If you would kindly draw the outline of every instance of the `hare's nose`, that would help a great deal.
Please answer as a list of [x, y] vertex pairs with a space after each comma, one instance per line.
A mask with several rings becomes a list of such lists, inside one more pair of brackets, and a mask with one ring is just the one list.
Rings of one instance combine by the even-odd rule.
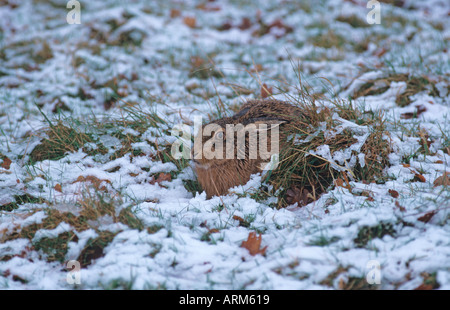
[[201, 159], [201, 151], [195, 151], [191, 154], [193, 154], [192, 159], [195, 163], [198, 163], [199, 162], [198, 159]]

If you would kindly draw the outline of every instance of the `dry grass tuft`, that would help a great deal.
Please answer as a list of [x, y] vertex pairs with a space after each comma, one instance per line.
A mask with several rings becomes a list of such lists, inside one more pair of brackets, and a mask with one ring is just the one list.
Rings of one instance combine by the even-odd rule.
[[[287, 146], [281, 149], [279, 167], [268, 174], [267, 181], [273, 186], [279, 197], [278, 207], [282, 207], [300, 200], [305, 204], [317, 199], [320, 194], [324, 192], [338, 180], [347, 183], [346, 187], [349, 187], [349, 180], [373, 182], [382, 176], [383, 169], [388, 166], [388, 155], [391, 151], [388, 133], [385, 128], [383, 115], [371, 112], [369, 113], [360, 111], [348, 103], [341, 101], [335, 101], [333, 108], [317, 105], [312, 102], [297, 102], [303, 112], [301, 117], [292, 121], [285, 129], [284, 133], [288, 138]], [[338, 160], [340, 153], [342, 160]]]

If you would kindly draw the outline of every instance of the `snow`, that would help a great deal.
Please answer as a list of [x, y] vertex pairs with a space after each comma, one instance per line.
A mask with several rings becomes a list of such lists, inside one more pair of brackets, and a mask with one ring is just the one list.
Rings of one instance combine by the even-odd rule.
[[[381, 264], [381, 289], [414, 289], [423, 283], [424, 274], [434, 275], [440, 289], [450, 289], [450, 190], [432, 183], [450, 169], [449, 139], [450, 95], [449, 80], [450, 4], [445, 1], [405, 1], [404, 9], [382, 3], [382, 24], [359, 28], [334, 20], [339, 16], [359, 16], [364, 22], [367, 12], [366, 1], [329, 0], [324, 3], [264, 0], [257, 3], [228, 0], [211, 2], [219, 11], [206, 11], [197, 6], [205, 1], [135, 1], [126, 5], [118, 1], [82, 2], [81, 25], [66, 25], [65, 1], [39, 2], [28, 0], [0, 6], [0, 158], [8, 157], [12, 162], [9, 168], [0, 170], [0, 289], [104, 289], [120, 282], [134, 289], [336, 289], [351, 277], [366, 279], [368, 261], [375, 260]], [[297, 95], [299, 66], [302, 80], [312, 94], [328, 89], [345, 100], [367, 82], [382, 78], [393, 67], [396, 73], [412, 73], [426, 76], [433, 81], [439, 95], [430, 95], [429, 89], [411, 96], [411, 104], [401, 108], [396, 103], [396, 97], [407, 91], [407, 82], [393, 80], [385, 93], [358, 98], [355, 103], [366, 110], [382, 111], [386, 117], [393, 148], [383, 182], [367, 184], [351, 180], [352, 190], [340, 187], [333, 188], [308, 205], [275, 209], [276, 200], [257, 201], [252, 196], [263, 184], [261, 175], [253, 175], [249, 182], [231, 189], [228, 195], [207, 199], [204, 192], [191, 193], [184, 186], [184, 182], [196, 179], [190, 165], [181, 172], [173, 162], [162, 162], [154, 145], [169, 147], [177, 138], [170, 135], [171, 124], [185, 123], [190, 127], [195, 116], [218, 116], [221, 102], [228, 107], [259, 95], [259, 80], [272, 86], [279, 85], [282, 92], [274, 94], [279, 100]], [[103, 255], [81, 270], [81, 285], [75, 286], [66, 281], [67, 271], [64, 262], [47, 262], [45, 253], [33, 250], [33, 244], [44, 238], [51, 238], [75, 229], [63, 221], [55, 229], [39, 229], [31, 240], [24, 238], [8, 239], [10, 234], [45, 220], [47, 203], [27, 201], [11, 212], [1, 208], [24, 195], [42, 198], [53, 208], [79, 216], [83, 189], [91, 183], [88, 177], [100, 179], [105, 193], [118, 200], [117, 211], [129, 206], [144, 225], [144, 230], [133, 229], [107, 215], [89, 221], [89, 229], [75, 232], [77, 239], [69, 241], [65, 261], [76, 260], [84, 248], [102, 231], [118, 233], [103, 250]], [[49, 125], [37, 107], [53, 121], [73, 118], [97, 140], [57, 160], [29, 161], [31, 151], [46, 136], [41, 129]], [[365, 156], [360, 150], [371, 129], [335, 116], [336, 127], [326, 132], [325, 124], [308, 137], [293, 137], [298, 144], [307, 143], [322, 131], [331, 137], [349, 129], [359, 143], [332, 155], [327, 144], [310, 152], [334, 163], [333, 168], [339, 170], [368, 165]], [[91, 119], [109, 124], [110, 120], [132, 115], [127, 108], [154, 114], [168, 122], [140, 130], [124, 125], [103, 130], [89, 127]], [[396, 233], [370, 240], [365, 247], [356, 247], [355, 240], [363, 227], [375, 227], [381, 223], [390, 223]], [[203, 58], [225, 76], [203, 79], [191, 76], [192, 56]], [[328, 48], [313, 45], [311, 39], [329, 29], [344, 38], [345, 44]], [[263, 237], [261, 247], [268, 246], [265, 255], [252, 255], [241, 245], [254, 230]], [[281, 27], [273, 27], [258, 37], [252, 33], [259, 28], [257, 13], [266, 26], [278, 19], [295, 30], [289, 34]], [[109, 158], [126, 143], [118, 134], [137, 139], [130, 144], [131, 150], [143, 152], [138, 157], [129, 152], [118, 158]], [[421, 152], [420, 130], [428, 132], [431, 142], [428, 156]], [[37, 62], [44, 41], [48, 44], [54, 56]], [[402, 119], [401, 114], [416, 111], [419, 105], [427, 109], [416, 118]], [[150, 181], [160, 173], [171, 173], [173, 179], [159, 183]], [[255, 92], [239, 96], [228, 85], [238, 85]], [[184, 16], [196, 16], [197, 27], [189, 28], [183, 21]], [[340, 267], [348, 268], [331, 280], [331, 288], [324, 281]], [[251, 28], [244, 30], [238, 28], [244, 16], [251, 19]], [[366, 42], [367, 49], [357, 53], [351, 44]], [[182, 16], [170, 18], [170, 9], [178, 9]], [[101, 144], [109, 151], [105, 154], [94, 154]], [[70, 110], [58, 112], [54, 109], [61, 103]], [[388, 26], [389, 14], [397, 16], [396, 22]], [[224, 31], [217, 30], [229, 21], [232, 28]], [[427, 223], [419, 219], [435, 211]], [[257, 74], [251, 70], [256, 64], [263, 67]], [[415, 174], [423, 175], [425, 182], [416, 181]], [[396, 190], [400, 197], [394, 198], [388, 190]], [[127, 44], [120, 45], [117, 40], [127, 37]], [[376, 56], [384, 47], [387, 51], [381, 56]], [[109, 109], [104, 108], [111, 99], [113, 103]], [[370, 193], [371, 201], [361, 193]]]

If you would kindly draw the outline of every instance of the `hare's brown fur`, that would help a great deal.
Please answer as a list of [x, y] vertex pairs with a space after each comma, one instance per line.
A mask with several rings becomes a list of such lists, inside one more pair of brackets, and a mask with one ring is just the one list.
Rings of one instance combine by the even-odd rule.
[[[250, 159], [248, 155], [248, 136], [245, 143], [246, 150], [245, 158], [241, 159], [236, 158], [230, 159], [207, 159], [203, 156], [197, 160], [195, 154], [202, 150], [203, 144], [213, 137], [216, 133], [209, 136], [196, 137], [196, 143], [193, 150], [195, 166], [198, 180], [208, 197], [219, 195], [226, 194], [229, 188], [245, 183], [249, 180], [251, 175], [261, 171], [260, 165], [264, 161], [260, 158]], [[286, 126], [292, 119], [300, 115], [301, 109], [286, 102], [270, 99], [265, 100], [251, 100], [246, 102], [235, 115], [210, 122], [219, 125], [222, 129], [228, 124], [242, 124], [245, 126], [251, 124], [272, 124], [277, 123], [281, 126]], [[280, 129], [280, 151], [286, 138]], [[268, 143], [271, 142], [269, 137]], [[208, 125], [207, 123], [203, 128]]]

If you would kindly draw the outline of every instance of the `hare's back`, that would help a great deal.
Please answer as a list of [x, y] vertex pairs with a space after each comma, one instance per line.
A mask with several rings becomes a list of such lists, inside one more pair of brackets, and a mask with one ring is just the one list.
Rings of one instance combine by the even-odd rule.
[[300, 114], [301, 112], [299, 108], [287, 102], [274, 99], [259, 99], [255, 100], [251, 100], [247, 101], [235, 115], [234, 117], [242, 120], [249, 119], [265, 119], [263, 118], [272, 119], [279, 119], [288, 120], [293, 117]]

